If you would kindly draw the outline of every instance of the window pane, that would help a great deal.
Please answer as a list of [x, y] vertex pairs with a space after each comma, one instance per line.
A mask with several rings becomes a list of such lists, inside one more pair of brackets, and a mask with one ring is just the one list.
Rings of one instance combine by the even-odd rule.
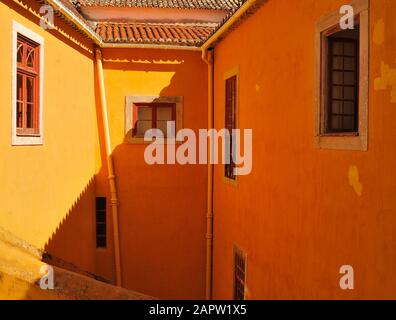
[[23, 101], [21, 100], [23, 100], [23, 76], [21, 74], [17, 74], [17, 100]]
[[354, 130], [354, 117], [352, 116], [344, 116], [343, 121], [343, 126], [344, 130], [350, 130], [350, 131]]
[[343, 68], [343, 58], [341, 57], [333, 57], [333, 69], [342, 70]]
[[26, 127], [29, 128], [33, 128], [33, 104], [29, 103], [27, 103], [26, 108]]
[[341, 129], [341, 124], [342, 126], [341, 121], [342, 117], [337, 115], [338, 116], [332, 116], [331, 119], [332, 128], [333, 130], [337, 130]]
[[355, 88], [353, 87], [344, 87], [344, 99], [348, 99], [353, 100], [355, 95]]
[[354, 71], [355, 69], [355, 59], [353, 58], [344, 58], [344, 70], [349, 70]]
[[97, 223], [96, 226], [96, 233], [99, 235], [105, 235], [106, 233], [106, 225], [103, 223]]
[[22, 128], [23, 126], [23, 103], [21, 102], [17, 102], [17, 107], [16, 105], [17, 110], [16, 119], [16, 124], [17, 128]]
[[333, 72], [333, 84], [339, 84], [339, 85], [343, 84], [343, 73], [341, 72]]
[[138, 120], [136, 124], [136, 135], [139, 136], [143, 137], [146, 131], [152, 128], [152, 122], [150, 119], [149, 121], [145, 120]]
[[355, 83], [355, 73], [353, 72], [344, 72], [344, 84], [349, 85], [354, 85]]
[[344, 114], [353, 115], [355, 111], [354, 108], [355, 110], [355, 104], [356, 103], [352, 102], [345, 101], [344, 104]]
[[26, 89], [27, 93], [27, 102], [33, 102], [34, 96], [34, 79], [30, 77], [27, 77]]
[[340, 86], [333, 86], [333, 96], [332, 94], [333, 99], [342, 99], [342, 93], [343, 95], [342, 87]]
[[344, 47], [344, 55], [353, 56], [355, 56], [356, 52], [355, 51], [355, 43], [351, 42], [345, 42]]
[[27, 50], [26, 65], [30, 67], [33, 67], [34, 65], [34, 49], [29, 47], [28, 46]]
[[152, 120], [152, 108], [150, 107], [145, 107], [139, 106], [137, 109], [137, 119], [140, 120]]
[[333, 45], [333, 54], [338, 55], [342, 55], [343, 53], [343, 43], [341, 42], [334, 42]]
[[332, 113], [334, 114], [338, 114], [342, 113], [342, 101], [333, 101], [332, 104]]
[[157, 107], [157, 120], [172, 120], [172, 107]]
[[22, 63], [23, 57], [23, 47], [22, 43], [18, 42], [17, 45], [17, 61], [18, 63]]
[[158, 129], [160, 129], [163, 133], [165, 138], [166, 135], [167, 137], [167, 120], [159, 120], [161, 121], [157, 121], [157, 125], [156, 125]]

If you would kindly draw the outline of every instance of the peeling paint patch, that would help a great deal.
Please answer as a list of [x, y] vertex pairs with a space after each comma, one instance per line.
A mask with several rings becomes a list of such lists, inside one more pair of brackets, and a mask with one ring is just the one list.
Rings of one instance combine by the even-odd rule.
[[391, 103], [396, 103], [396, 68], [392, 69], [389, 65], [382, 62], [381, 65], [381, 76], [376, 78], [374, 82], [374, 88], [376, 91], [383, 90], [387, 90], [389, 86], [391, 90]]
[[374, 44], [379, 45], [383, 44], [385, 39], [385, 28], [384, 21], [381, 19], [377, 21], [374, 27], [373, 38], [373, 40]]
[[360, 196], [362, 195], [362, 191], [363, 187], [360, 181], [359, 176], [359, 172], [357, 167], [355, 166], [350, 166], [349, 169], [348, 174], [349, 182], [352, 187], [357, 195]]

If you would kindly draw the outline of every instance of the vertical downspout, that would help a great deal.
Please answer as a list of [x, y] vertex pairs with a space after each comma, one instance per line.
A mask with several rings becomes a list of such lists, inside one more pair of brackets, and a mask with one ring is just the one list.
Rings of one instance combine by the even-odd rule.
[[121, 287], [122, 285], [120, 251], [119, 236], [118, 213], [118, 201], [114, 170], [111, 146], [107, 112], [107, 106], [103, 71], [101, 50], [97, 47], [95, 51], [96, 55], [96, 62], [99, 85], [100, 93], [100, 99], [105, 141], [106, 149], [106, 155], [108, 171], [108, 177], [111, 197], [110, 200], [112, 212], [114, 241], [114, 245], [116, 280], [116, 285]]
[[[206, 299], [211, 301], [212, 297], [212, 271], [213, 249], [213, 165], [210, 160], [212, 151], [211, 144], [208, 144], [207, 165], [207, 210], [206, 215], [207, 219], [206, 242]], [[207, 120], [208, 130], [212, 129], [214, 125], [213, 124], [213, 50], [202, 50], [202, 59], [207, 63], [208, 67], [208, 118]]]

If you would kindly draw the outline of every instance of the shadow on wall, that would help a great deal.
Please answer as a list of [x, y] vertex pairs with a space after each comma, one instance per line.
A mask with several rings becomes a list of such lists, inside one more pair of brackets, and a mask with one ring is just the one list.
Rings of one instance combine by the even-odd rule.
[[[124, 143], [125, 101], [126, 96], [183, 96], [183, 127], [192, 129], [197, 133], [199, 128], [206, 128], [207, 92], [207, 83], [206, 68], [198, 53], [166, 50], [120, 50], [110, 49], [103, 52], [106, 91], [114, 162], [119, 201], [119, 218], [123, 285], [127, 288], [164, 299], [204, 299], [205, 266], [206, 165], [147, 165], [144, 159], [144, 150], [148, 144], [132, 144]], [[98, 175], [102, 177], [101, 183], [107, 183], [104, 177], [106, 173], [101, 171]]]

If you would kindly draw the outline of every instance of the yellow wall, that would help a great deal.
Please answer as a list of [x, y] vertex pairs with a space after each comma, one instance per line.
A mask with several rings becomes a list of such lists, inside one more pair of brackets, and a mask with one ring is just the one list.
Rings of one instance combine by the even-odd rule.
[[[183, 112], [184, 127], [196, 130], [206, 127], [207, 79], [206, 68], [198, 52], [187, 52], [167, 50], [149, 50], [137, 49], [125, 50], [103, 49], [105, 86], [107, 97], [111, 139], [120, 203], [119, 209], [121, 253], [123, 276], [123, 285], [128, 288], [160, 298], [175, 299], [179, 298], [192, 299], [204, 298], [205, 252], [206, 166], [202, 165], [147, 165], [144, 160], [145, 145], [124, 144], [125, 100], [126, 96], [183, 96], [184, 100]], [[104, 172], [99, 174], [97, 191], [106, 192], [103, 186], [107, 184]]]
[[[237, 187], [223, 183], [223, 166], [217, 166], [215, 172], [214, 214], [215, 218], [214, 243], [214, 299], [232, 298], [233, 286], [233, 261], [232, 250], [234, 243], [247, 252], [247, 278], [248, 298], [255, 299], [330, 298], [395, 298], [396, 242], [396, 151], [395, 147], [396, 127], [395, 81], [396, 45], [395, 1], [371, 0], [370, 23], [369, 136], [369, 152], [319, 150], [314, 147], [314, 72], [315, 54], [314, 39], [315, 25], [320, 17], [340, 8], [346, 1], [330, 0], [269, 0], [253, 15], [227, 36], [216, 48], [215, 61], [215, 115], [216, 127], [224, 127], [224, 73], [238, 65], [240, 70], [239, 111], [240, 128], [253, 128], [253, 172], [248, 176], [239, 178]], [[355, 273], [355, 290], [344, 291], [339, 288], [340, 266], [353, 265]]]
[[[38, 6], [27, 6], [29, 12], [13, 1], [1, 1], [0, 6], [0, 27], [2, 38], [0, 54], [0, 95], [1, 99], [0, 120], [0, 225], [17, 236], [40, 248], [50, 248], [50, 252], [91, 271], [95, 269], [94, 250], [94, 194], [92, 180], [95, 174], [95, 147], [97, 140], [93, 63], [91, 54], [75, 43], [79, 42], [87, 48], [93, 45], [57, 18], [55, 24], [65, 35], [61, 34], [58, 30], [46, 31], [39, 26], [38, 20], [34, 15], [38, 10]], [[44, 38], [44, 75], [43, 118], [44, 144], [40, 146], [11, 146], [11, 113], [13, 107], [11, 103], [11, 59], [12, 23], [13, 19]]]

